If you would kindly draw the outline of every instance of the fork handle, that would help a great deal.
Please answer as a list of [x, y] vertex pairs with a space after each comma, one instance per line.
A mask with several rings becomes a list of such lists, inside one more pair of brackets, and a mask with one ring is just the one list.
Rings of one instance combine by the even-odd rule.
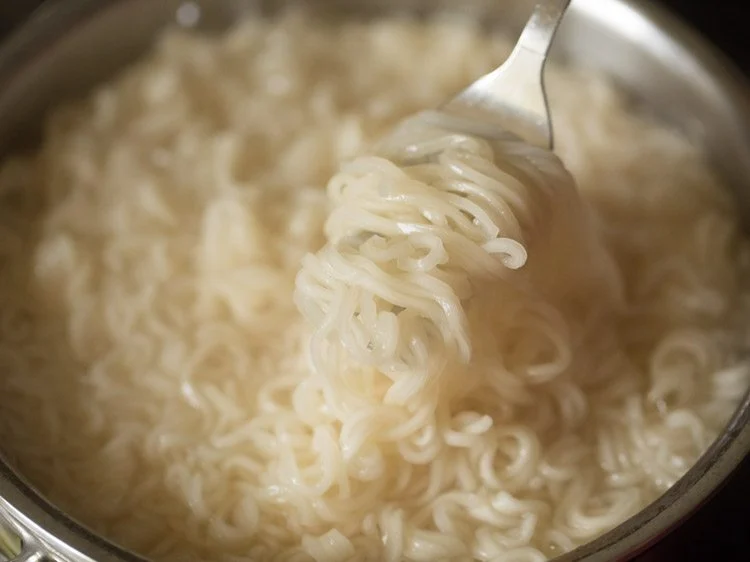
[[472, 122], [493, 124], [500, 128], [513, 133], [531, 145], [553, 149], [553, 135], [545, 89], [543, 73], [547, 56], [559, 24], [571, 0], [537, 0], [532, 14], [511, 54], [501, 66], [478, 80], [440, 108], [443, 113]]
[[516, 49], [523, 49], [541, 57], [546, 58], [560, 22], [571, 0], [539, 0], [536, 4], [533, 12], [516, 45]]

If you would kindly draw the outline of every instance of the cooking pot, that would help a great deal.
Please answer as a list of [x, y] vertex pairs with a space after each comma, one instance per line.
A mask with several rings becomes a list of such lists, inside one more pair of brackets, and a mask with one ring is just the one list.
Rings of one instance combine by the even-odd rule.
[[[605, 73], [622, 86], [640, 107], [704, 146], [715, 168], [735, 196], [740, 213], [750, 220], [750, 91], [733, 67], [691, 30], [650, 2], [633, 0], [574, 0], [559, 32], [552, 56]], [[61, 0], [41, 9], [0, 48], [0, 154], [33, 145], [45, 112], [65, 98], [81, 95], [145, 51], [162, 28], [169, 25], [197, 26], [208, 31], [220, 31], [241, 17], [269, 14], [292, 1], [286, 0]], [[699, 507], [727, 478], [750, 450], [750, 396], [746, 396], [719, 438], [683, 478], [653, 504], [598, 539], [557, 559], [561, 562], [579, 561], [598, 562], [628, 559], [649, 546]], [[138, 562], [143, 560], [94, 535], [50, 504], [0, 459], [0, 561], [9, 556], [13, 562]], [[533, 0], [308, 0], [305, 4], [332, 17], [366, 18], [385, 13], [425, 14], [438, 10], [460, 12], [479, 19], [489, 27], [518, 31], [530, 13]]]

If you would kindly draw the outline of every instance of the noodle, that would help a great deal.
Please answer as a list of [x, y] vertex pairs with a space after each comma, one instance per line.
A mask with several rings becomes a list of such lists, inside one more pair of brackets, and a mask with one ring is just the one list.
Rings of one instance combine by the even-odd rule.
[[591, 540], [647, 505], [683, 475], [721, 430], [748, 385], [747, 247], [725, 192], [692, 144], [633, 112], [613, 87], [596, 75], [552, 67], [550, 73], [557, 157], [504, 136], [490, 141], [429, 127], [392, 129], [419, 110], [435, 106], [508, 55], [508, 44], [465, 21], [324, 23], [290, 13], [278, 19], [247, 21], [220, 38], [169, 31], [149, 56], [83, 101], [54, 111], [38, 153], [8, 158], [0, 167], [0, 395], [0, 446], [6, 458], [50, 500], [97, 532], [156, 561], [450, 561], [539, 562]]
[[[546, 334], [553, 359], [520, 367], [538, 382], [553, 378], [568, 368], [572, 355], [569, 337], [549, 323], [566, 324], [545, 300], [556, 295], [579, 308], [612, 309], [619, 299], [619, 281], [612, 261], [598, 241], [588, 210], [578, 199], [572, 179], [555, 156], [510, 137], [492, 142], [427, 125], [418, 118], [403, 125], [379, 157], [362, 157], [347, 165], [329, 182], [328, 191], [333, 207], [326, 224], [327, 245], [315, 256], [307, 256], [297, 280], [296, 302], [305, 316], [316, 326], [312, 349], [314, 367], [319, 373], [339, 374], [343, 367], [322, 357], [339, 342], [353, 362], [370, 365], [389, 376], [398, 378], [391, 390], [397, 393], [405, 378], [427, 384], [442, 368], [433, 366], [454, 355], [459, 362], [468, 363], [471, 355], [468, 321], [464, 310], [478, 283], [495, 279], [484, 295], [473, 295], [474, 302], [498, 301], [517, 329], [526, 324], [541, 337], [525, 336], [539, 354]], [[396, 399], [389, 391], [384, 402], [407, 402], [408, 392]], [[581, 312], [584, 324], [595, 311]], [[497, 330], [500, 318], [491, 319]], [[528, 247], [533, 260], [527, 264]], [[529, 310], [533, 319], [523, 320]]]

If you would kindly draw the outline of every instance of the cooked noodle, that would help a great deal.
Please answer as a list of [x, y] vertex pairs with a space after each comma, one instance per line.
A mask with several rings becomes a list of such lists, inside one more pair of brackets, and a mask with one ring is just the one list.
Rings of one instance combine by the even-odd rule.
[[408, 115], [435, 105], [503, 59], [508, 45], [467, 23], [386, 21], [330, 24], [290, 15], [275, 21], [248, 21], [219, 39], [170, 31], [145, 60], [82, 102], [54, 112], [38, 154], [8, 159], [0, 169], [0, 395], [0, 446], [10, 461], [52, 501], [103, 535], [159, 561], [542, 561], [589, 541], [645, 506], [675, 482], [715, 438], [748, 385], [746, 247], [725, 191], [689, 142], [634, 113], [608, 82], [583, 72], [550, 69], [559, 159], [508, 137], [490, 143], [475, 137], [408, 127], [374, 153], [372, 147]]
[[[534, 348], [532, 354], [544, 360], [511, 368], [538, 382], [549, 381], [570, 367], [572, 339], [563, 312], [576, 313], [584, 326], [622, 302], [620, 280], [611, 259], [600, 243], [591, 215], [577, 195], [573, 180], [554, 154], [530, 146], [511, 136], [490, 140], [449, 131], [430, 123], [428, 115], [405, 122], [375, 156], [361, 157], [346, 165], [327, 186], [333, 208], [326, 224], [327, 245], [315, 255], [307, 255], [297, 281], [296, 302], [305, 316], [317, 327], [312, 343], [314, 370], [337, 377], [345, 370], [338, 363], [338, 348], [345, 350], [348, 360], [377, 368], [396, 382], [383, 399], [385, 403], [404, 403], [443, 370], [441, 364], [454, 357], [459, 363], [470, 363], [471, 349], [468, 320], [470, 296], [479, 305], [488, 324], [474, 327], [474, 331], [498, 330], [507, 315], [515, 331], [530, 326], [522, 345], [507, 335], [501, 336], [492, 362], [508, 361], [509, 353], [496, 353], [507, 344]], [[487, 319], [487, 306], [497, 301], [499, 314]]]

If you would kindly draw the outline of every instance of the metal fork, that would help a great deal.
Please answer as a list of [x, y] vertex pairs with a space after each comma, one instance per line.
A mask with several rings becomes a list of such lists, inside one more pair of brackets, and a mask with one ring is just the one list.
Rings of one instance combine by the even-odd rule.
[[544, 82], [544, 68], [551, 45], [559, 25], [569, 5], [571, 0], [538, 0], [531, 16], [508, 59], [497, 69], [479, 79], [437, 110], [426, 113], [432, 125], [438, 124], [446, 129], [472, 133], [490, 137], [499, 129], [513, 133], [528, 143], [543, 148], [553, 149], [553, 133]]

